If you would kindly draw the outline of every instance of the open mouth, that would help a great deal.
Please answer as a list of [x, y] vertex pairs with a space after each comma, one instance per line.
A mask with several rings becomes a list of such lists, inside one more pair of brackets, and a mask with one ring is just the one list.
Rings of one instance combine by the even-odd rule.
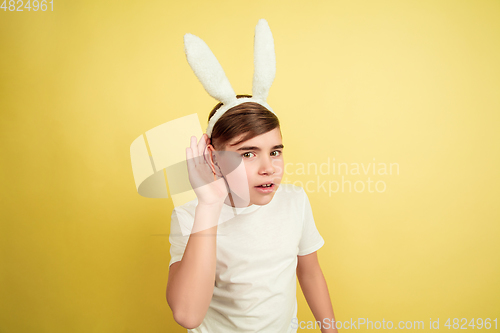
[[277, 186], [273, 183], [265, 183], [267, 184], [263, 184], [256, 186], [255, 187], [255, 188], [258, 192], [266, 194], [267, 193], [272, 193], [276, 187]]

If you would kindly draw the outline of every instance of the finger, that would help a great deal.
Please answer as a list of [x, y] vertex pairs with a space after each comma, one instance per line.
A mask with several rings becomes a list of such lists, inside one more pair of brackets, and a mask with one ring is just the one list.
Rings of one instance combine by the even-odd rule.
[[206, 134], [203, 134], [198, 144], [198, 151], [200, 155], [200, 163], [205, 163], [205, 157], [206, 159], [205, 152], [206, 154], [205, 149], [207, 145], [207, 140], [206, 142], [207, 137]]
[[193, 169], [195, 167], [193, 159], [193, 156], [191, 148], [187, 147], [186, 150], [186, 159], [187, 163], [188, 171]]
[[198, 156], [198, 163], [201, 164], [205, 163], [204, 158], [204, 144], [205, 140], [203, 136], [203, 134], [200, 138], [200, 139], [197, 144]]
[[205, 159], [204, 152], [205, 154], [206, 141], [204, 135], [202, 135], [197, 145], [198, 153], [198, 163], [203, 164], [205, 164]]
[[191, 148], [190, 148], [192, 152], [192, 159], [194, 163], [195, 164], [199, 164], [198, 159], [199, 154], [198, 151], [197, 144], [197, 140], [196, 136], [191, 136]]
[[203, 150], [206, 156], [204, 156], [204, 159], [205, 163], [208, 163], [210, 159], [209, 158], [208, 153], [209, 155], [208, 144], [210, 143], [210, 139], [206, 133], [204, 135], [204, 150]]
[[198, 149], [200, 153], [203, 151], [206, 145], [206, 134], [203, 134], [200, 138], [198, 145]]

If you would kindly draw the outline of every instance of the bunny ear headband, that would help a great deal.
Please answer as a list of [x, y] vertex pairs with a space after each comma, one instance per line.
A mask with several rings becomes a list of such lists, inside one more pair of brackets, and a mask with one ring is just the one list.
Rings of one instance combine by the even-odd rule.
[[197, 77], [207, 92], [213, 97], [223, 104], [210, 119], [206, 130], [206, 134], [211, 137], [213, 127], [223, 114], [229, 109], [237, 105], [247, 102], [255, 102], [262, 105], [270, 111], [274, 113], [266, 102], [269, 90], [274, 80], [276, 71], [276, 63], [273, 37], [268, 24], [266, 20], [260, 19], [255, 29], [254, 46], [254, 71], [252, 91], [252, 98], [237, 98], [235, 93], [221, 66], [212, 52], [205, 42], [198, 37], [191, 34], [185, 34], [184, 39], [185, 51], [188, 62]]

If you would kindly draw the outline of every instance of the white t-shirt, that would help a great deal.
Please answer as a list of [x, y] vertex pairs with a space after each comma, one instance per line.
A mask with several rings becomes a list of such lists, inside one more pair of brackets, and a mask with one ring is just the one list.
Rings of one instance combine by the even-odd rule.
[[[283, 333], [297, 332], [292, 327], [292, 319], [297, 318], [296, 279], [297, 256], [313, 253], [323, 246], [324, 242], [315, 225], [311, 208], [307, 195], [302, 188], [289, 184], [281, 184], [270, 203], [263, 206], [252, 205], [244, 208], [236, 208], [237, 215], [228, 221], [227, 215], [234, 215], [234, 208], [223, 204], [220, 221], [227, 221], [218, 225], [215, 287], [210, 305], [202, 324], [189, 332], [203, 333], [256, 332]], [[183, 236], [179, 224], [187, 225], [192, 227], [197, 199], [175, 208], [172, 214], [170, 240], [171, 246], [170, 250], [171, 260], [169, 265], [182, 259], [189, 235]]]

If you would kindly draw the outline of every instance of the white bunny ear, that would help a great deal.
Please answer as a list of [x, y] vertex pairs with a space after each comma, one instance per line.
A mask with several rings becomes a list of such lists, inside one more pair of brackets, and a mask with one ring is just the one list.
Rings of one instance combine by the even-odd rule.
[[220, 64], [210, 49], [204, 41], [195, 35], [189, 34], [185, 34], [184, 39], [185, 51], [187, 58], [189, 64], [207, 92], [213, 97], [224, 104], [227, 104], [236, 99], [236, 95]]
[[260, 99], [266, 101], [270, 88], [274, 80], [276, 72], [276, 62], [274, 46], [274, 40], [271, 31], [267, 22], [265, 19], [260, 19], [255, 29], [254, 46], [254, 71], [252, 92], [254, 98]]

